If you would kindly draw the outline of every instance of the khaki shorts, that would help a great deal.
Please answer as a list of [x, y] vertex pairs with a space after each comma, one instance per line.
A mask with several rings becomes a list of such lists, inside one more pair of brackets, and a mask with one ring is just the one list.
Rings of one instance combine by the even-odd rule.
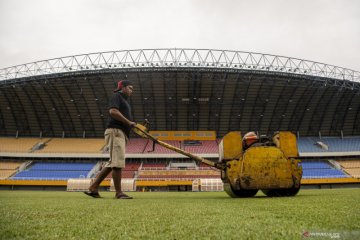
[[110, 158], [108, 162], [105, 167], [118, 168], [124, 168], [125, 166], [125, 149], [127, 141], [127, 137], [122, 130], [114, 128], [107, 128], [104, 134], [105, 138], [105, 143], [109, 150], [110, 156]]

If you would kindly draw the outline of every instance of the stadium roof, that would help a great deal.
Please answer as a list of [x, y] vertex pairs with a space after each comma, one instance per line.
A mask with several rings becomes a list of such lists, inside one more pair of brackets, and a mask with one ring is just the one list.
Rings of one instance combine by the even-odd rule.
[[22, 136], [37, 136], [42, 132], [43, 136], [61, 136], [64, 131], [65, 136], [80, 137], [84, 135], [92, 137], [101, 137], [106, 124], [107, 110], [107, 101], [118, 79], [130, 79], [134, 81], [135, 93], [131, 99], [135, 120], [140, 122], [145, 118], [149, 119], [155, 130], [216, 130], [220, 136], [231, 130], [249, 131], [254, 130], [263, 133], [279, 130], [299, 131], [301, 135], [316, 135], [320, 132], [324, 135], [338, 135], [341, 131], [346, 135], [360, 135], [360, 72], [321, 63], [286, 57], [246, 52], [202, 49], [148, 49], [146, 50], [130, 50], [87, 54], [47, 60], [12, 67], [0, 70], [0, 135], [12, 136], [17, 132]]
[[19, 65], [7, 68], [0, 69], [0, 80], [10, 80], [49, 74], [84, 71], [105, 69], [154, 68], [160, 67], [183, 68], [219, 68], [231, 70], [236, 69], [254, 70], [269, 72], [290, 73], [338, 79], [351, 81], [360, 82], [360, 72], [327, 64], [300, 59], [273, 55], [249, 52], [237, 51], [202, 49], [175, 49], [156, 49], [126, 50], [85, 54], [52, 59]]

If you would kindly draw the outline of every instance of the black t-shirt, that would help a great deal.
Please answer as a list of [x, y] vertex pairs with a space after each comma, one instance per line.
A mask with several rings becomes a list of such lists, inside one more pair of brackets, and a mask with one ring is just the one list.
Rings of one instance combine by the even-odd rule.
[[[122, 114], [125, 117], [131, 121], [132, 121], [132, 116], [130, 104], [127, 101], [127, 96], [124, 94], [120, 92], [115, 92], [111, 97], [109, 103], [109, 109], [114, 108], [118, 109]], [[115, 119], [109, 115], [108, 124], [107, 123], [107, 128], [117, 128], [123, 130], [125, 134], [129, 137], [130, 131], [131, 131], [131, 127]]]

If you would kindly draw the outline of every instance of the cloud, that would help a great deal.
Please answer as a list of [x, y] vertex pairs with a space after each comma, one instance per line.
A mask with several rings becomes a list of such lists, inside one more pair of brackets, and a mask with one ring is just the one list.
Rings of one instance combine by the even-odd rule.
[[0, 0], [0, 68], [35, 61], [84, 53], [128, 49], [183, 47], [190, 48], [209, 48], [260, 52], [307, 59], [359, 70], [360, 53], [360, 2], [356, 0], [343, 1], [339, 0], [328, 1], [322, 0], [287, 1], [281, 0], [270, 1], [200, 0], [183, 0], [175, 1], [158, 0], [148, 1], [144, 0], [132, 1], [128, 0], [110, 1], [80, 0], [74, 1], [68, 0], [58, 1], [36, 0], [31, 1], [21, 0]]

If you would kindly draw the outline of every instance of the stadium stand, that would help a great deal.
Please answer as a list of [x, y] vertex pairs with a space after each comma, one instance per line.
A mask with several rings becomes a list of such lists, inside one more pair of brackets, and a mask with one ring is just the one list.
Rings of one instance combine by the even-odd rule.
[[[309, 152], [360, 152], [360, 137], [356, 136], [354, 137], [346, 137], [342, 138], [336, 137], [322, 137], [321, 139], [316, 137], [302, 137], [298, 139], [298, 148], [300, 153]], [[323, 143], [328, 148], [322, 148], [319, 143]]]
[[183, 169], [196, 169], [197, 166], [195, 162], [192, 160], [182, 159], [184, 160], [174, 160], [170, 161], [169, 167], [172, 169], [176, 169], [175, 170], [180, 168]]
[[10, 179], [19, 180], [67, 180], [70, 178], [86, 178], [88, 174], [95, 165], [94, 163], [48, 163], [39, 162], [32, 164], [29, 169], [19, 172], [14, 176]]
[[211, 169], [211, 167], [204, 163], [199, 163], [199, 169]]
[[22, 163], [20, 162], [0, 162], [0, 179], [6, 179], [15, 174]]
[[345, 172], [346, 172], [350, 175], [355, 178], [360, 178], [360, 160], [340, 160], [338, 161], [337, 161], [341, 166]]
[[126, 153], [142, 153], [144, 152], [147, 145], [149, 141], [149, 140], [138, 138], [130, 138], [126, 146]]
[[[153, 145], [152, 141], [148, 141], [148, 143], [144, 151], [144, 153], [162, 154], [166, 154], [175, 153], [171, 150], [166, 148], [159, 145], [155, 145], [155, 148], [153, 152]], [[164, 140], [164, 142], [174, 146], [178, 148], [181, 148], [181, 143], [180, 141], [172, 140]]]
[[215, 170], [141, 170], [140, 169], [138, 178], [141, 179], [180, 179], [184, 178], [188, 179], [205, 178], [219, 178], [220, 176], [220, 172]]
[[167, 163], [163, 161], [164, 162], [153, 162], [149, 161], [151, 162], [144, 162], [142, 165], [141, 169], [165, 169], [167, 167]]
[[[122, 178], [128, 179], [129, 178], [133, 178], [137, 177], [135, 175], [139, 169], [141, 165], [141, 162], [139, 161], [135, 161], [131, 162], [126, 162], [125, 168], [122, 171]], [[112, 177], [112, 172], [111, 172], [107, 175], [106, 179], [111, 179]]]
[[37, 152], [42, 153], [101, 153], [102, 150], [104, 145], [104, 140], [99, 138], [100, 139], [94, 139], [74, 138], [54, 138], [49, 141], [46, 144], [44, 148], [37, 151]]
[[26, 153], [31, 152], [33, 147], [42, 142], [45, 142], [49, 139], [31, 138], [20, 138], [4, 137], [0, 137], [0, 152], [19, 152]]
[[339, 169], [335, 169], [328, 161], [304, 161], [302, 162], [303, 174], [303, 179], [307, 179], [326, 178], [346, 178], [351, 177]]
[[184, 150], [191, 153], [218, 153], [218, 145], [216, 141], [213, 141], [209, 140], [207, 141], [198, 141], [201, 143], [198, 145], [184, 145]]

